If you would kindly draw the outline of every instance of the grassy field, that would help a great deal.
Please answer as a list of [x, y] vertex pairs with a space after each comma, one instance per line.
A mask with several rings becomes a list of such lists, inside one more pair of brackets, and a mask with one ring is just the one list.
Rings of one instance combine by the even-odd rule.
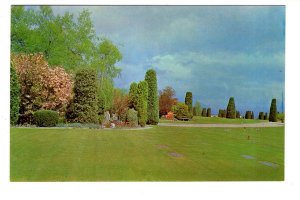
[[20, 128], [11, 128], [11, 156], [10, 173], [11, 181], [217, 181], [256, 180], [284, 180], [284, 127], [272, 128], [217, 128], [161, 127], [157, 126], [149, 129], [134, 130], [56, 129]]
[[268, 122], [268, 120], [249, 119], [231, 119], [215, 117], [208, 117], [194, 116], [191, 120], [187, 121], [176, 120], [176, 121], [160, 119], [159, 123], [178, 123], [195, 124], [246, 124], [259, 123]]

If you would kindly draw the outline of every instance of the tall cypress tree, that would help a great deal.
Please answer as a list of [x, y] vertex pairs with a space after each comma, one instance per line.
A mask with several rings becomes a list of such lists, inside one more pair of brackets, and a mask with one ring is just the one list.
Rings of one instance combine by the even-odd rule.
[[146, 81], [140, 81], [137, 88], [137, 103], [136, 107], [138, 112], [138, 120], [139, 124], [143, 127], [146, 125], [147, 119], [147, 111], [148, 101], [147, 103], [148, 97], [148, 85]]
[[193, 115], [192, 104], [193, 106], [192, 97], [192, 92], [186, 92], [185, 101], [185, 103], [188, 107], [189, 112], [191, 115], [192, 116]]
[[137, 110], [137, 100], [138, 96], [137, 92], [138, 88], [138, 84], [136, 82], [132, 82], [130, 86], [129, 95], [129, 108], [135, 108], [133, 109]]
[[236, 111], [235, 106], [234, 97], [230, 97], [227, 108], [227, 111], [226, 118], [230, 118], [232, 119], [236, 118]]
[[158, 97], [157, 80], [156, 73], [154, 69], [151, 69], [147, 71], [145, 77], [145, 81], [147, 82], [148, 86], [148, 106], [147, 111], [148, 119], [147, 123], [150, 124], [154, 125], [158, 124], [159, 118], [159, 104]]
[[270, 105], [269, 120], [271, 122], [277, 122], [277, 112], [276, 99], [272, 99], [271, 106]]
[[20, 101], [20, 86], [17, 74], [15, 69], [11, 64], [10, 67], [10, 123], [11, 125], [15, 125], [17, 122], [19, 117]]

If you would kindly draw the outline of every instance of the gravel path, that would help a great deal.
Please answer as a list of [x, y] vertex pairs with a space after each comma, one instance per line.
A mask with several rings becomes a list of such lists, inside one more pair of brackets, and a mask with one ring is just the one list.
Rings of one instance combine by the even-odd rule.
[[251, 128], [252, 127], [256, 128], [267, 127], [280, 127], [284, 126], [284, 123], [274, 122], [269, 122], [267, 123], [263, 123], [245, 124], [189, 124], [171, 123], [159, 123], [158, 126], [167, 126], [184, 127], [213, 127], [230, 128], [240, 128], [247, 127]]

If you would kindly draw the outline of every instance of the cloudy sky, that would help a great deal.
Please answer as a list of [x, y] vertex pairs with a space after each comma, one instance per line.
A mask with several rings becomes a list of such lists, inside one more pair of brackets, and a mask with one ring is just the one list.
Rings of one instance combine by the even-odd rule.
[[159, 89], [169, 86], [173, 87], [179, 100], [184, 101], [186, 91], [191, 91], [193, 95], [193, 101], [199, 100], [203, 107], [211, 107], [214, 114], [220, 109], [226, 109], [229, 97], [234, 96], [236, 107], [239, 111], [254, 110], [256, 115], [260, 111], [269, 112], [269, 108], [272, 98], [277, 98], [277, 108], [282, 111], [282, 96], [284, 92], [285, 54], [285, 6], [279, 6], [92, 6], [88, 7], [70, 6], [57, 6], [52, 8], [55, 13], [61, 14], [67, 11], [75, 14], [87, 8], [92, 14], [92, 18], [97, 34], [108, 38], [118, 45], [123, 55], [123, 60], [117, 65], [122, 68], [121, 78], [115, 79], [115, 86], [128, 89], [131, 82], [142, 80], [147, 69], [154, 68], [157, 72]]

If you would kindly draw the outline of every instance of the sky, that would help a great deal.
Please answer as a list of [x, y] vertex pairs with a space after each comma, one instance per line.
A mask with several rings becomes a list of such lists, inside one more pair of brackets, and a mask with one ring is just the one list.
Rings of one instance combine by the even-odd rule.
[[255, 111], [256, 117], [260, 111], [269, 112], [272, 97], [277, 99], [277, 109], [281, 112], [284, 92], [285, 62], [285, 6], [279, 6], [83, 6], [52, 6], [54, 13], [61, 14], [67, 11], [76, 14], [87, 8], [90, 12], [98, 36], [110, 38], [119, 48], [123, 55], [123, 60], [116, 65], [122, 69], [121, 77], [115, 79], [115, 86], [128, 89], [132, 81], [137, 82], [144, 79], [145, 73], [148, 69], [152, 68], [156, 70], [159, 90], [171, 85], [176, 92], [176, 96], [180, 101], [184, 101], [185, 93], [190, 90], [193, 94], [193, 102], [200, 101], [202, 107], [212, 107], [212, 114], [217, 114], [219, 109], [226, 109], [230, 97], [234, 97], [236, 109], [243, 113], [247, 110]]

